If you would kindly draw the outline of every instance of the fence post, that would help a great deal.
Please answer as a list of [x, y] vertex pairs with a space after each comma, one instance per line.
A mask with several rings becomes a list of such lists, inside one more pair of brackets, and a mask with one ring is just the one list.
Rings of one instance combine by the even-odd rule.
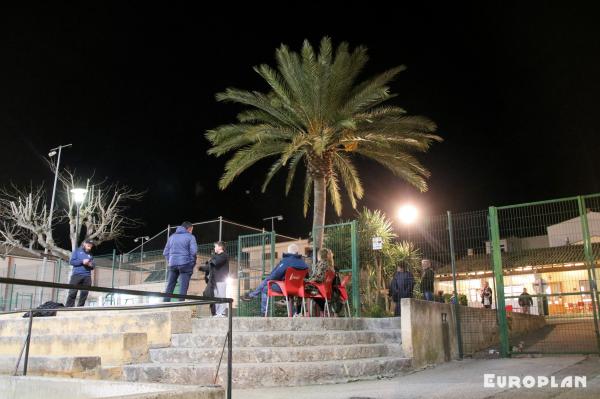
[[500, 236], [498, 220], [497, 207], [489, 207], [490, 230], [491, 238], [493, 267], [495, 279], [495, 284], [497, 312], [499, 327], [500, 349], [501, 357], [509, 357], [509, 351], [508, 326], [507, 322], [505, 305], [502, 260], [500, 248]]
[[116, 261], [116, 249], [113, 249], [112, 258], [112, 275], [111, 284], [111, 288], [114, 288], [115, 271]]
[[222, 241], [222, 232], [223, 220], [222, 216], [219, 216], [218, 221], [219, 219], [219, 233], [218, 240], [221, 241]]
[[[57, 281], [55, 281], [59, 283], [61, 282], [62, 264], [62, 258], [59, 258], [58, 261], [58, 266]], [[54, 290], [55, 294], [55, 298], [54, 301], [57, 302], [58, 302], [59, 297], [60, 289], [56, 289]]]
[[275, 247], [276, 249], [275, 243], [276, 239], [276, 235], [274, 231], [271, 231], [270, 236], [271, 245], [270, 248], [271, 255], [270, 256], [270, 261], [271, 271], [273, 271], [275, 264]]
[[578, 196], [577, 199], [579, 212], [581, 223], [584, 246], [584, 251], [587, 267], [590, 289], [595, 329], [596, 339], [599, 352], [600, 352], [600, 333], [598, 325], [598, 305], [596, 301], [597, 297], [597, 288], [595, 279], [591, 269], [594, 267], [594, 258], [591, 241], [586, 207], [582, 196]]
[[459, 294], [457, 289], [456, 268], [455, 254], [454, 241], [452, 219], [451, 211], [447, 211], [449, 241], [451, 262], [453, 279], [453, 287], [454, 291], [455, 301], [454, 307], [456, 320], [455, 321], [459, 358], [462, 359], [463, 357], [463, 349], [461, 328], [460, 317], [460, 311]]
[[357, 221], [355, 220], [351, 222], [351, 245], [352, 267], [352, 300], [354, 308], [354, 317], [360, 317], [361, 310], [360, 301], [360, 274], [359, 261], [358, 240]]

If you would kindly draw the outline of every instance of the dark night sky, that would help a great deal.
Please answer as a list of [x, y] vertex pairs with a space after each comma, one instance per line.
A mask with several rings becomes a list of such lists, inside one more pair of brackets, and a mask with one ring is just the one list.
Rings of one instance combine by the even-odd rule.
[[[360, 163], [367, 194], [361, 205], [389, 210], [410, 199], [430, 213], [471, 210], [497, 205], [596, 192], [600, 191], [598, 161], [600, 139], [595, 129], [600, 81], [600, 26], [597, 22], [598, 10], [579, 4], [536, 2], [473, 2], [440, 6], [437, 1], [409, 7], [401, 4], [393, 11], [384, 6], [340, 7], [330, 13], [321, 6], [297, 8], [293, 3], [267, 10], [245, 10], [228, 3], [223, 10], [210, 11], [204, 2], [184, 7], [163, 3], [163, 7], [151, 9], [144, 3], [128, 6], [116, 1], [112, 7], [71, 4], [60, 8], [50, 1], [42, 8], [1, 9], [0, 120], [0, 184], [46, 183], [49, 188], [53, 177], [40, 158], [54, 145], [72, 142], [74, 147], [65, 153], [66, 165], [148, 191], [144, 202], [136, 205], [132, 215], [143, 219], [146, 225], [136, 233], [152, 233], [184, 219], [196, 221], [222, 216], [262, 227], [262, 217], [282, 213], [287, 217], [278, 230], [288, 234], [305, 235], [310, 221], [302, 217], [299, 186], [283, 201], [283, 179], [275, 180], [266, 194], [260, 194], [264, 165], [255, 166], [224, 193], [216, 187], [225, 160], [207, 157], [204, 130], [233, 121], [238, 107], [216, 103], [213, 95], [229, 86], [262, 90], [266, 88], [250, 67], [264, 62], [273, 64], [275, 47], [284, 42], [297, 50], [306, 37], [316, 44], [323, 35], [368, 47], [371, 58], [367, 75], [404, 63], [407, 67], [392, 87], [400, 95], [393, 101], [413, 114], [423, 114], [435, 120], [445, 141], [420, 158], [431, 171], [430, 191], [422, 195], [372, 163]], [[348, 205], [344, 217], [353, 215]]]

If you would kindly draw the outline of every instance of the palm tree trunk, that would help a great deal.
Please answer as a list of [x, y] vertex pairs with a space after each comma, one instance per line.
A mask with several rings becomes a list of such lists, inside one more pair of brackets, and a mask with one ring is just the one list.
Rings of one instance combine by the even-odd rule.
[[313, 230], [315, 247], [318, 251], [323, 245], [323, 227], [325, 224], [326, 198], [326, 181], [325, 177], [313, 177], [314, 185], [314, 197], [313, 220]]

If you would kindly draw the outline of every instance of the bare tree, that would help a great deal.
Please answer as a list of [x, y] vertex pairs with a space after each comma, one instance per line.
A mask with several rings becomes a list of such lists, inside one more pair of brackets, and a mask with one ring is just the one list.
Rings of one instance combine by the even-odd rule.
[[[141, 199], [143, 194], [121, 185], [104, 181], [95, 183], [92, 178], [86, 179], [85, 187], [88, 191], [85, 199], [80, 206], [74, 202], [71, 191], [78, 184], [74, 172], [66, 171], [59, 176], [63, 189], [63, 210], [59, 199], [52, 221], [53, 226], [62, 223], [68, 223], [70, 248], [63, 248], [54, 240], [48, 216], [47, 202], [43, 186], [22, 189], [13, 185], [0, 191], [0, 247], [8, 251], [12, 248], [20, 248], [38, 256], [40, 249], [47, 249], [51, 254], [67, 259], [78, 244], [77, 230], [88, 239], [92, 239], [98, 244], [123, 237], [128, 229], [136, 226], [138, 222], [125, 216], [127, 210], [131, 201]], [[79, 206], [79, 230], [77, 224], [77, 206]]]

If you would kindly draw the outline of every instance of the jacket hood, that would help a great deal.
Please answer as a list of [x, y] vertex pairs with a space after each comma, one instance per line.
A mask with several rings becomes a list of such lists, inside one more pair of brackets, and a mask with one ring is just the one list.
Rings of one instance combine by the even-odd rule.
[[176, 229], [175, 234], [184, 234], [189, 232], [182, 226], [178, 226]]

